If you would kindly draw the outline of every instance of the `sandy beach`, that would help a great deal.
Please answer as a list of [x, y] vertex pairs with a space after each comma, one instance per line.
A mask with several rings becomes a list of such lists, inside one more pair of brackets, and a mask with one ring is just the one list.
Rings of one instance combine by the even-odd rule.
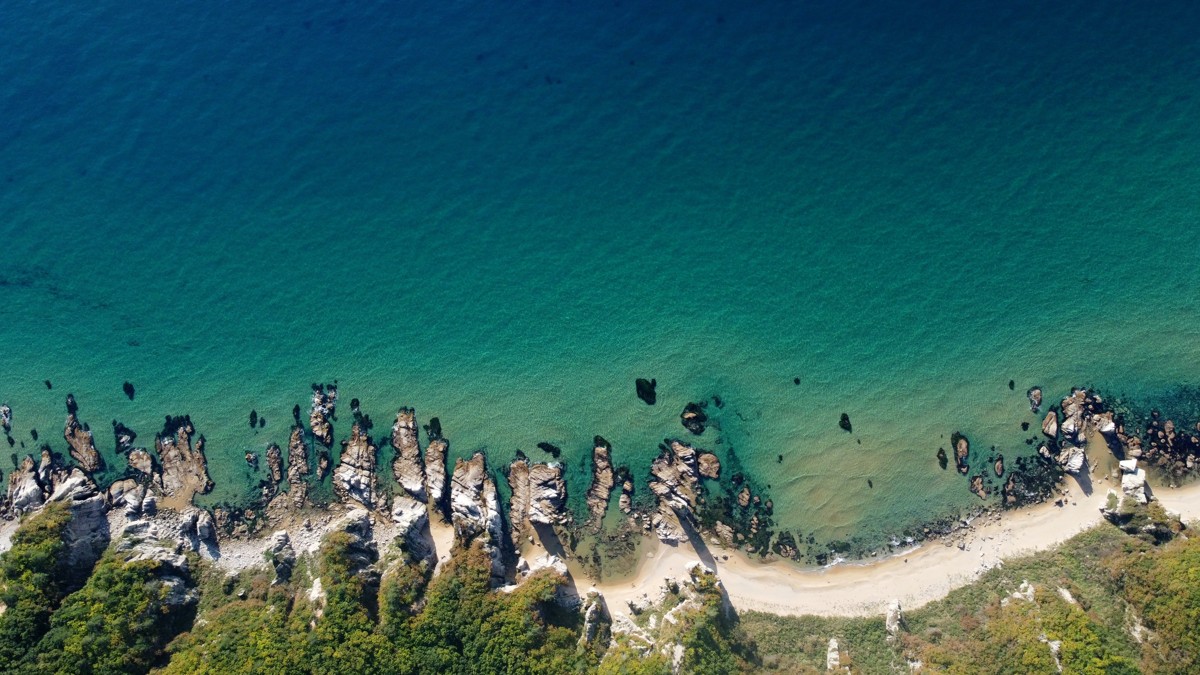
[[[715, 567], [736, 610], [756, 610], [784, 615], [806, 614], [840, 616], [883, 614], [889, 600], [898, 599], [904, 608], [913, 609], [946, 596], [952, 590], [971, 582], [1006, 559], [1050, 548], [1103, 521], [1100, 511], [1114, 482], [1110, 479], [1096, 482], [1089, 496], [1072, 480], [1063, 507], [1048, 503], [984, 518], [954, 542], [939, 540], [929, 541], [909, 552], [874, 562], [843, 564], [820, 570], [802, 570], [786, 562], [757, 562], [712, 543], [706, 556], [687, 545], [652, 545], [646, 559], [633, 578], [595, 585], [605, 595], [611, 612], [627, 612], [627, 602], [645, 595], [655, 598], [665, 578], [685, 576], [687, 567], [698, 560]], [[1153, 492], [1167, 510], [1180, 514], [1185, 521], [1200, 519], [1200, 483], [1177, 489], [1157, 488]]]

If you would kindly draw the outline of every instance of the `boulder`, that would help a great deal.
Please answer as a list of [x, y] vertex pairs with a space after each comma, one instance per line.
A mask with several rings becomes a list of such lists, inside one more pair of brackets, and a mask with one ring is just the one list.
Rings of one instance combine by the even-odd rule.
[[600, 436], [595, 436], [592, 460], [593, 477], [591, 485], [588, 490], [586, 498], [590, 516], [588, 524], [592, 527], [599, 527], [606, 512], [615, 479], [611, 458], [611, 445]]
[[1058, 455], [1056, 460], [1066, 473], [1076, 474], [1083, 469], [1086, 459], [1085, 449], [1067, 444], [1062, 447]]
[[376, 447], [371, 443], [371, 439], [364, 433], [360, 423], [356, 422], [352, 425], [350, 439], [344, 441], [340, 461], [333, 474], [333, 490], [341, 501], [345, 502], [353, 500], [369, 510], [376, 506]]
[[1059, 427], [1057, 413], [1053, 410], [1047, 411], [1047, 413], [1042, 423], [1042, 430], [1044, 435], [1051, 439], [1056, 439], [1058, 434]]
[[1035, 414], [1039, 412], [1043, 399], [1042, 388], [1034, 386], [1027, 391], [1027, 398], [1029, 402], [1031, 410]]
[[1138, 467], [1136, 459], [1128, 459], [1119, 463], [1122, 474], [1121, 483], [1122, 492], [1140, 504], [1148, 504], [1149, 498], [1146, 488], [1146, 475], [1145, 470]]
[[969, 470], [969, 453], [970, 449], [968, 439], [959, 432], [954, 432], [951, 437], [951, 443], [954, 450], [955, 463], [958, 470], [961, 474], [966, 475]]
[[12, 412], [11, 408], [8, 404], [0, 405], [0, 425], [5, 433], [11, 432], [12, 424]]
[[275, 572], [274, 584], [285, 582], [290, 579], [298, 557], [291, 544], [290, 538], [287, 532], [282, 530], [273, 533], [265, 553]]
[[393, 474], [397, 482], [415, 499], [422, 502], [427, 501], [425, 472], [422, 462], [414, 410], [410, 408], [399, 408], [392, 430], [391, 444], [395, 451], [395, 458], [392, 465]]

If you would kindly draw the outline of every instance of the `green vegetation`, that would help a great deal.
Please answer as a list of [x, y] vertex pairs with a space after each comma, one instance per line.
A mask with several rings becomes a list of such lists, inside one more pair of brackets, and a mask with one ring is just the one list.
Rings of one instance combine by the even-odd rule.
[[881, 616], [865, 618], [786, 617], [750, 612], [740, 617], [727, 607], [718, 579], [701, 571], [665, 589], [663, 599], [610, 629], [604, 621], [586, 632], [582, 613], [556, 603], [566, 581], [551, 570], [539, 571], [514, 589], [491, 589], [489, 556], [478, 544], [458, 551], [435, 577], [427, 562], [400, 551], [386, 552], [383, 561], [350, 533], [329, 534], [316, 556], [301, 556], [289, 581], [278, 581], [268, 564], [231, 577], [189, 561], [200, 573], [194, 582], [163, 558], [110, 548], [86, 578], [65, 567], [62, 535], [71, 515], [63, 505], [52, 505], [23, 524], [13, 538], [13, 548], [0, 557], [0, 672], [34, 675], [53, 673], [378, 673], [598, 673], [639, 675], [668, 673], [823, 672], [830, 637], [838, 640], [840, 664], [857, 673], [907, 672], [918, 661], [926, 673], [1193, 673], [1200, 665], [1200, 539], [1192, 539], [1156, 507], [1128, 507], [1114, 518], [1121, 527], [1103, 526], [1078, 535], [1058, 549], [1009, 562], [941, 600], [905, 613], [899, 633], [890, 639]]
[[65, 503], [52, 503], [22, 524], [13, 537], [13, 547], [0, 558], [0, 600], [5, 610], [0, 616], [0, 672], [13, 672], [49, 629], [51, 616], [73, 585], [62, 559], [65, 548], [62, 536], [72, 516]]

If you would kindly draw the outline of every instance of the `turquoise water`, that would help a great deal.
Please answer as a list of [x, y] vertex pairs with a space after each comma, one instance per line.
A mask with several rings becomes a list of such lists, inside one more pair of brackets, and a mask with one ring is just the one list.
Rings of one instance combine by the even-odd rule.
[[[13, 404], [18, 439], [33, 425], [61, 451], [62, 396], [71, 391], [112, 462], [108, 420], [118, 418], [150, 442], [164, 415], [188, 413], [207, 440], [216, 501], [239, 499], [255, 480], [241, 456], [285, 439], [293, 404], [307, 408], [309, 382], [339, 380], [344, 404], [356, 396], [378, 424], [404, 404], [440, 418], [456, 456], [485, 447], [497, 463], [544, 440], [562, 445], [578, 496], [594, 433], [612, 441], [616, 459], [643, 475], [660, 439], [684, 433], [677, 416], [686, 402], [718, 394], [726, 403], [699, 444], [736, 453], [757, 483], [770, 485], [778, 525], [832, 539], [882, 536], [976, 502], [959, 475], [939, 470], [933, 455], [955, 429], [1012, 457], [1026, 448], [1024, 389], [1040, 383], [1053, 401], [1073, 384], [1095, 383], [1137, 393], [1200, 380], [1200, 190], [1199, 5], [1157, 2], [1152, 9], [1107, 3], [930, 3], [908, 11], [880, 3], [519, 3], [502, 9], [491, 3], [126, 3], [8, 2], [0, 12], [0, 397]], [[634, 377], [657, 377], [660, 404], [648, 408], [634, 397]], [[252, 407], [269, 422], [253, 433], [245, 419]], [[842, 411], [853, 420], [853, 436], [836, 426]], [[131, 403], [120, 390], [126, 379], [138, 388]], [[336, 432], [348, 434], [348, 405]]]

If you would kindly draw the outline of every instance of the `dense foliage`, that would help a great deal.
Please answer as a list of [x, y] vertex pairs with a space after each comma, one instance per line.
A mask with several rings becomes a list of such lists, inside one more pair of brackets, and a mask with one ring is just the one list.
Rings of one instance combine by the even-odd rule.
[[64, 544], [62, 536], [71, 518], [71, 513], [64, 503], [52, 503], [21, 525], [14, 535], [12, 548], [0, 558], [0, 601], [5, 609], [0, 616], [0, 672], [12, 672], [23, 662], [32, 649], [49, 629], [51, 615], [70, 589], [69, 572], [63, 563]]

